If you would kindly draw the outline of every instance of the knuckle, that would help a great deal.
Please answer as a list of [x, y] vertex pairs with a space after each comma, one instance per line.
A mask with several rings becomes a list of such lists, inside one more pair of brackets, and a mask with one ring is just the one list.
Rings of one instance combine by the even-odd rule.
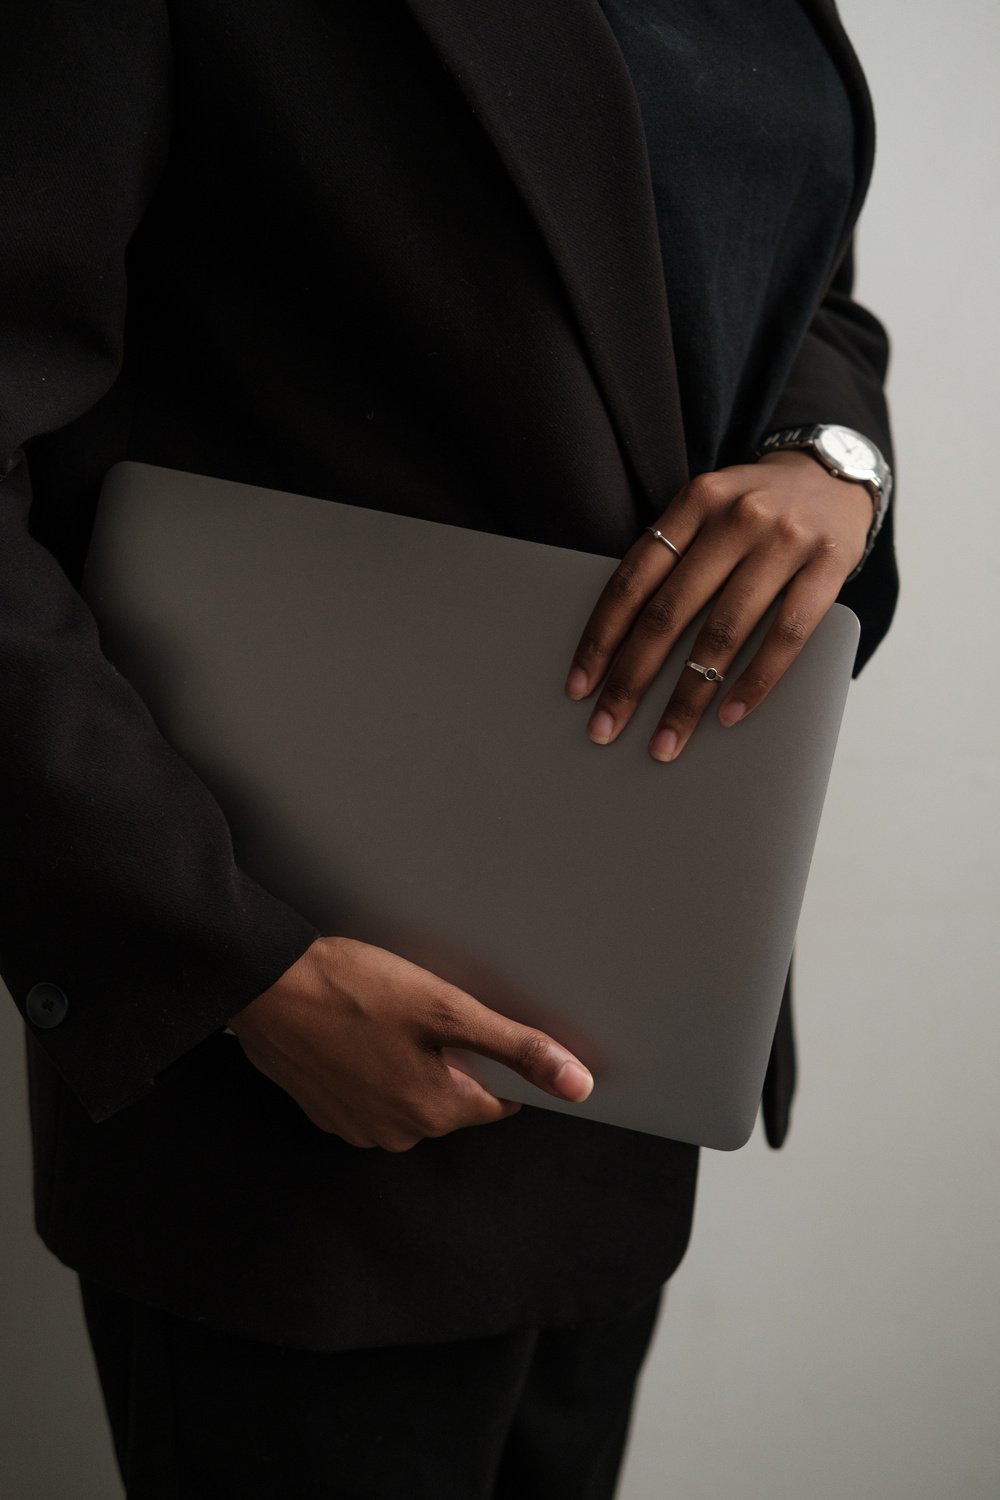
[[347, 1139], [347, 1134], [343, 1128], [343, 1122], [336, 1119], [333, 1112], [329, 1109], [326, 1100], [307, 1102], [300, 1098], [297, 1101], [309, 1120], [319, 1129], [327, 1134], [337, 1134]]
[[771, 506], [768, 497], [760, 492], [752, 490], [739, 495], [733, 505], [733, 513], [737, 522], [746, 529], [755, 529], [767, 526], [771, 518]]
[[751, 701], [755, 703], [764, 698], [770, 691], [774, 682], [773, 676], [758, 669], [748, 674], [744, 680], [744, 686]]
[[676, 627], [678, 613], [676, 603], [668, 597], [657, 597], [644, 607], [639, 618], [638, 624], [640, 629], [646, 636], [658, 639], [670, 635]]
[[692, 479], [687, 487], [687, 496], [698, 511], [704, 512], [709, 509], [721, 498], [722, 484], [718, 476], [712, 471], [697, 475]]
[[745, 620], [748, 614], [754, 612], [756, 597], [756, 586], [753, 581], [741, 579], [734, 579], [727, 586], [727, 591], [731, 596], [731, 603], [728, 613], [728, 617], [734, 620]]
[[772, 529], [778, 540], [789, 548], [800, 549], [806, 545], [807, 535], [801, 524], [785, 513], [778, 513], [772, 520]]
[[395, 1154], [399, 1154], [409, 1151], [423, 1138], [419, 1135], [401, 1134], [394, 1134], [387, 1137], [379, 1143], [383, 1149]]
[[424, 1102], [412, 1111], [413, 1122], [421, 1137], [438, 1137], [448, 1132], [452, 1127], [452, 1121], [446, 1110], [431, 1103]]
[[522, 1034], [517, 1038], [514, 1049], [514, 1055], [521, 1067], [529, 1071], [533, 1070], [547, 1059], [550, 1045], [547, 1038], [541, 1033], [529, 1031]]
[[668, 718], [662, 727], [670, 727], [685, 728], [698, 719], [699, 711], [695, 704], [685, 697], [676, 697], [669, 706]]
[[590, 634], [585, 634], [580, 641], [577, 653], [577, 660], [583, 667], [588, 668], [597, 662], [603, 661], [608, 654], [606, 648], [597, 637]]
[[726, 654], [735, 649], [738, 637], [737, 626], [731, 618], [720, 616], [708, 621], [703, 632], [703, 643], [709, 653]]
[[823, 533], [818, 538], [815, 545], [816, 554], [821, 561], [832, 563], [840, 560], [843, 550], [841, 539], [830, 533]]
[[622, 560], [614, 570], [606, 586], [606, 594], [615, 603], [630, 603], [635, 599], [639, 592], [637, 573], [633, 565], [626, 560]]
[[602, 699], [619, 707], [633, 700], [634, 694], [633, 686], [621, 678], [611, 678], [606, 682], [602, 695]]
[[800, 616], [791, 614], [779, 617], [774, 626], [775, 641], [785, 650], [799, 651], [806, 640], [808, 633], [807, 626]]

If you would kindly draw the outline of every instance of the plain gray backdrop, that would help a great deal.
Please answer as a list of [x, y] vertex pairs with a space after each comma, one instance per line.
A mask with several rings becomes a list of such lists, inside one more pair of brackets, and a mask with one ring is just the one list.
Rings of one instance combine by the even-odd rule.
[[[859, 232], [859, 295], [886, 323], [894, 345], [890, 385], [899, 478], [897, 528], [903, 594], [893, 629], [851, 694], [800, 927], [796, 961], [800, 1088], [787, 1146], [771, 1153], [759, 1133], [738, 1153], [704, 1152], [691, 1248], [670, 1287], [637, 1405], [620, 1500], [993, 1500], [1000, 1491], [1000, 1132], [995, 1101], [1000, 1032], [997, 931], [1000, 727], [995, 672], [1000, 485], [996, 482], [1000, 138], [996, 67], [1000, 52], [1000, 12], [994, 0], [841, 0], [840, 10], [870, 79], [878, 125], [877, 166]], [[0, 1256], [0, 1490], [12, 1500], [114, 1500], [121, 1495], [77, 1299], [75, 1276], [46, 1252], [33, 1232], [21, 1021], [6, 995], [0, 1014], [3, 1239]]]

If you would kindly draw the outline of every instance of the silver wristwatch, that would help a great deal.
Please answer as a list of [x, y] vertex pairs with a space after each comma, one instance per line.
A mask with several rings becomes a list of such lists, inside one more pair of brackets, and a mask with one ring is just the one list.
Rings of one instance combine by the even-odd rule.
[[807, 451], [837, 477], [865, 484], [872, 496], [873, 516], [863, 556], [846, 581], [850, 581], [857, 576], [871, 552], [887, 511], [891, 496], [893, 480], [890, 467], [876, 445], [868, 438], [851, 428], [836, 424], [816, 424], [776, 431], [763, 440], [757, 450], [758, 456], [781, 449], [799, 449]]

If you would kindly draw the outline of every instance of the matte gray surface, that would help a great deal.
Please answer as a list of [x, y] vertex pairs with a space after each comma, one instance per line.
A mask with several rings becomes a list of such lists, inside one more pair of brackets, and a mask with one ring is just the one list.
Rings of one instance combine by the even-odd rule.
[[[996, 1105], [996, 1059], [1000, 1050], [996, 894], [1000, 886], [1000, 715], [989, 669], [996, 642], [996, 569], [1000, 524], [994, 479], [997, 197], [995, 189], [1000, 103], [993, 79], [1000, 29], [996, 0], [916, 1], [903, 12], [896, 0], [841, 0], [840, 8], [875, 92], [881, 146], [860, 249], [861, 297], [889, 323], [895, 347], [891, 392], [900, 458], [901, 611], [885, 645], [852, 690], [797, 939], [797, 1022], [803, 1076], [788, 1145], [775, 1154], [759, 1138], [737, 1154], [703, 1158], [693, 1243], [671, 1289], [643, 1383], [619, 1500], [993, 1500], [1000, 1491], [1000, 1302], [995, 1293], [1000, 1224], [1000, 1143]], [[0, 1491], [23, 1500], [112, 1500], [121, 1497], [71, 1274], [40, 1246], [31, 1223], [22, 1021], [0, 986], [0, 1132], [2, 1139]], [[977, 647], [960, 644], [971, 624]]]
[[[561, 689], [578, 635], [616, 559], [146, 465], [122, 462], [111, 471], [103, 491], [83, 585], [109, 657], [139, 689], [166, 737], [201, 774], [228, 815], [240, 864], [328, 933], [344, 933], [404, 955], [509, 1016], [547, 1029], [591, 1066], [597, 1085], [586, 1104], [563, 1105], [498, 1065], [477, 1060], [477, 1071], [506, 1096], [725, 1150], [743, 1145], [752, 1131], [857, 643], [856, 617], [836, 605], [767, 703], [738, 729], [724, 730], [710, 713], [682, 758], [668, 766], [653, 762], [646, 749], [667, 692], [651, 689], [619, 742], [599, 749], [583, 733], [593, 703], [573, 704]], [[663, 666], [664, 689], [682, 669], [695, 626]]]

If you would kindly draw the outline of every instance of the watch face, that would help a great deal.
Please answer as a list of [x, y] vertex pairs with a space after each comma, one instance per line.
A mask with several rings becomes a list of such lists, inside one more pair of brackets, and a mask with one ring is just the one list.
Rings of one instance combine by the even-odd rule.
[[828, 460], [848, 476], [868, 477], [878, 470], [878, 455], [873, 446], [859, 434], [847, 427], [832, 425], [824, 428], [816, 438], [816, 445]]

